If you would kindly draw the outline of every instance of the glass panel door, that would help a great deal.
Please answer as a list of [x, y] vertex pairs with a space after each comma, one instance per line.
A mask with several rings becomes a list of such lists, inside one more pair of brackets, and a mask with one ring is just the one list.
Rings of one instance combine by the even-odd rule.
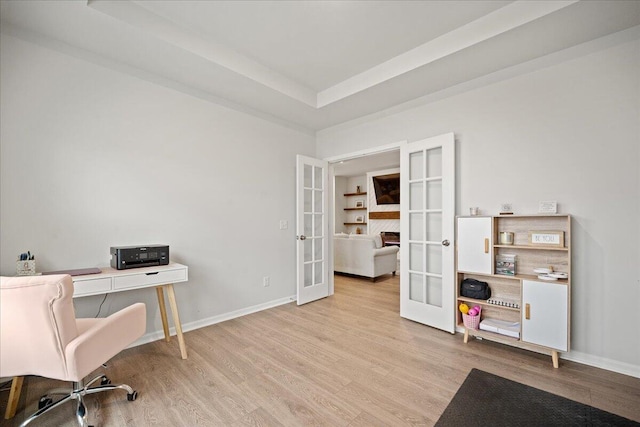
[[401, 316], [452, 332], [454, 328], [454, 278], [453, 243], [455, 186], [454, 181], [454, 142], [453, 133], [405, 145], [401, 151], [401, 172], [402, 192], [409, 197], [401, 197], [401, 234], [409, 237], [401, 247]]
[[327, 209], [328, 205], [328, 194], [327, 187], [328, 179], [327, 162], [302, 156], [297, 156], [297, 252], [297, 267], [298, 271], [297, 288], [297, 301], [299, 305], [328, 296], [328, 267], [327, 263], [328, 255], [327, 243], [328, 225]]

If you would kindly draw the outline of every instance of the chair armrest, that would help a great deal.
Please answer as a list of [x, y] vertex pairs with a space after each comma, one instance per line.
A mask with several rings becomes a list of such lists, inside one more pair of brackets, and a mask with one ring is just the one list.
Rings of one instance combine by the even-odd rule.
[[67, 362], [69, 381], [79, 381], [101, 365], [117, 354], [145, 333], [146, 327], [146, 306], [142, 303], [135, 303], [105, 318], [99, 319], [78, 319], [79, 322], [86, 321], [91, 322], [90, 326], [79, 334], [75, 339], [68, 344], [65, 350]]
[[389, 247], [384, 247], [376, 249], [374, 249], [374, 257], [376, 256], [380, 256], [390, 254], [394, 254], [398, 252], [399, 248], [396, 246], [387, 246]]

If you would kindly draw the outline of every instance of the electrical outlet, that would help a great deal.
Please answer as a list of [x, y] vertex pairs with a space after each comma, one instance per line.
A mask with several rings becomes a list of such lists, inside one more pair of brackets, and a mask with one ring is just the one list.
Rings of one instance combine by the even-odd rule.
[[263, 286], [266, 287], [270, 286], [270, 277], [268, 276], [264, 276], [263, 279]]

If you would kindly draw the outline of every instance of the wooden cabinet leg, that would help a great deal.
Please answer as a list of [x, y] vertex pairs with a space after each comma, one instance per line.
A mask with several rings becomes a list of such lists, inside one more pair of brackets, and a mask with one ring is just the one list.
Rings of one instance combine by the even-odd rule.
[[468, 343], [469, 333], [468, 329], [466, 327], [465, 329], [464, 338], [464, 342], [465, 344]]
[[187, 359], [187, 354], [186, 345], [184, 339], [180, 320], [174, 291], [173, 284], [166, 285], [168, 293], [169, 304], [171, 308], [175, 327], [177, 335], [182, 358], [183, 359]]
[[5, 413], [5, 419], [11, 419], [15, 415], [20, 396], [23, 383], [24, 377], [20, 376], [21, 377], [15, 377], [13, 378], [7, 405]]
[[552, 351], [551, 355], [552, 357], [553, 367], [557, 369], [559, 366], [559, 356], [557, 351]]
[[165, 302], [163, 290], [163, 286], [157, 286], [156, 288], [161, 318], [165, 337], [165, 341], [170, 342], [170, 334], [168, 322]]

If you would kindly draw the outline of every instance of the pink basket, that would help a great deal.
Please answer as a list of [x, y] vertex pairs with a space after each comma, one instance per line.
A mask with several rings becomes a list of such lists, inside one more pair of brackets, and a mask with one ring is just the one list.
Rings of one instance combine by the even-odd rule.
[[463, 319], [463, 323], [466, 328], [469, 329], [477, 329], [479, 328], [480, 318], [480, 314], [479, 314], [475, 316], [471, 316], [463, 313], [462, 315]]

